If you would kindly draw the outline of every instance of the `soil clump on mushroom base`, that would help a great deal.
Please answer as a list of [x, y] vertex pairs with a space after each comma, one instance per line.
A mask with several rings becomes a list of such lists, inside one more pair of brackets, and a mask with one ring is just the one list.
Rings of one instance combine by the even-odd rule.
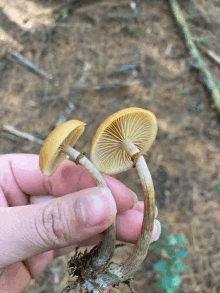
[[[130, 1], [103, 1], [93, 2], [88, 6], [76, 7], [69, 11], [63, 10], [55, 15], [62, 20], [63, 26], [51, 27], [53, 16], [51, 11], [60, 1], [10, 1], [2, 0], [0, 4], [0, 24], [4, 41], [0, 40], [0, 124], [8, 123], [25, 132], [37, 133], [44, 140], [68, 107], [73, 109], [69, 118], [85, 121], [87, 127], [82, 139], [76, 145], [77, 149], [89, 151], [89, 145], [98, 125], [110, 115], [118, 110], [128, 107], [137, 107], [149, 109], [157, 116], [159, 129], [154, 147], [149, 151], [147, 161], [154, 182], [157, 204], [159, 208], [159, 218], [172, 234], [185, 234], [188, 240], [187, 245], [189, 256], [184, 262], [188, 268], [183, 274], [179, 292], [200, 293], [219, 292], [220, 268], [219, 244], [220, 224], [220, 198], [215, 186], [220, 185], [220, 157], [219, 153], [220, 137], [220, 127], [216, 112], [210, 107], [209, 96], [199, 82], [197, 73], [190, 70], [187, 61], [188, 55], [178, 29], [173, 20], [167, 1], [142, 1], [140, 19], [137, 23], [131, 15]], [[218, 1], [207, 1], [197, 0], [197, 11], [182, 7], [194, 35], [198, 37], [210, 36], [209, 46], [220, 56], [219, 36], [216, 32], [219, 26]], [[51, 290], [58, 293], [61, 285], [65, 286], [68, 276], [63, 274], [67, 260], [59, 259], [43, 273], [28, 292], [39, 292]], [[137, 292], [158, 292], [152, 285], [160, 276], [153, 268], [153, 264], [160, 259], [153, 253], [149, 253], [146, 260], [135, 275], [134, 285]], [[5, 45], [14, 47], [24, 56], [53, 76], [55, 80], [50, 84], [19, 65], [3, 57]], [[0, 132], [0, 150], [2, 154], [11, 153], [34, 153], [38, 154], [41, 146], [21, 139], [5, 132]], [[142, 199], [141, 184], [135, 171], [116, 176]], [[117, 249], [115, 260], [120, 262], [127, 257], [132, 250], [130, 246]], [[211, 68], [216, 77], [220, 75], [219, 67], [212, 63]], [[120, 285], [120, 292], [130, 292], [126, 285]], [[111, 293], [119, 291], [110, 289]]]

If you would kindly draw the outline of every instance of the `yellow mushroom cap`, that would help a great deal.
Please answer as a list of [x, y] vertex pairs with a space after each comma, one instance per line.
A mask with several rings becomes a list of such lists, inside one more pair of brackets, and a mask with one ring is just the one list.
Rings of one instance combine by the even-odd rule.
[[91, 145], [91, 152], [90, 159], [99, 171], [108, 174], [116, 174], [127, 170], [132, 167], [132, 163], [130, 155], [122, 148], [122, 144], [123, 140], [130, 140], [142, 153], [146, 153], [151, 146], [157, 134], [157, 121], [155, 115], [151, 112], [142, 108], [131, 107], [119, 111], [110, 116], [99, 126], [93, 138]]
[[76, 142], [83, 132], [85, 128], [85, 123], [78, 120], [70, 120], [57, 126], [49, 135], [43, 144], [40, 151], [39, 158], [39, 165], [42, 172], [44, 176], [48, 177], [52, 175], [63, 160], [66, 158], [67, 154], [63, 150], [64, 146], [68, 145], [72, 147]]

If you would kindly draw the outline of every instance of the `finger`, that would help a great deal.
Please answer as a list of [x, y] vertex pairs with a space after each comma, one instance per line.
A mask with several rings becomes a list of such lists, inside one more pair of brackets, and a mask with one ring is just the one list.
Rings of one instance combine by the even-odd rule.
[[[141, 202], [138, 202], [136, 207], [136, 211], [133, 212], [132, 210], [127, 214], [125, 213], [117, 216], [116, 220], [117, 226], [117, 239], [123, 241], [127, 242], [131, 241], [135, 244], [141, 232], [142, 223], [143, 219], [144, 203], [140, 201]], [[102, 237], [100, 235], [96, 235], [91, 238], [87, 239], [77, 245], [82, 246], [96, 245], [101, 241]], [[159, 221], [155, 219], [154, 227], [152, 235], [152, 241], [157, 241], [161, 233], [161, 226]], [[56, 250], [55, 255], [55, 257], [63, 255], [72, 251], [75, 249], [75, 246], [74, 246], [63, 248]], [[155, 209], [155, 218], [158, 214], [158, 210], [156, 206]]]
[[[70, 161], [66, 160], [60, 165], [55, 173], [49, 178], [44, 177], [38, 166], [38, 155], [28, 154], [12, 154], [0, 156], [0, 168], [2, 172], [0, 174], [0, 187], [2, 186], [2, 198], [1, 196], [1, 187], [0, 190], [0, 205], [4, 193], [7, 199], [9, 206], [18, 206], [27, 204], [27, 194], [36, 195], [48, 195], [59, 196], [96, 186], [95, 180], [88, 171], [81, 166], [77, 165]], [[134, 200], [132, 192], [123, 184], [117, 180], [109, 176], [103, 176], [115, 199], [117, 206], [118, 212], [121, 213], [129, 209], [133, 206]]]
[[43, 203], [49, 201], [53, 199], [56, 199], [57, 197], [50, 195], [32, 195], [34, 196], [30, 196], [30, 197], [29, 203], [32, 204], [36, 204]]
[[[88, 246], [92, 246], [96, 245], [101, 241], [103, 237], [102, 237], [98, 234], [96, 235], [91, 237], [77, 244], [78, 246], [83, 247]], [[76, 245], [72, 245], [72, 246], [65, 247], [60, 249], [56, 249], [54, 252], [54, 257], [56, 257], [64, 255], [71, 252], [75, 250]]]
[[[75, 250], [76, 245], [72, 245], [63, 248], [52, 250], [54, 251], [48, 251], [32, 257], [30, 257], [27, 259], [23, 261], [29, 273], [32, 278], [36, 278], [45, 268], [53, 259], [63, 255], [65, 255]], [[90, 245], [94, 245], [98, 243], [99, 242], [98, 240], [94, 242], [94, 240], [90, 242], [92, 243], [85, 246]], [[94, 239], [96, 237], [95, 235]], [[79, 244], [80, 246], [82, 245], [80, 244]]]
[[[118, 214], [123, 213], [127, 210], [132, 208], [136, 208], [137, 203], [137, 195], [129, 189], [125, 187], [126, 186], [117, 180], [108, 176], [105, 175], [103, 176], [107, 184], [107, 185], [111, 190], [116, 202], [117, 208], [117, 212]], [[56, 198], [56, 196], [44, 195], [32, 195], [30, 198], [30, 203], [33, 204], [45, 202], [52, 199]], [[88, 187], [88, 182], [86, 182], [83, 189], [89, 188]], [[141, 207], [140, 210], [141, 212]]]
[[[144, 211], [144, 202], [143, 201], [139, 201], [136, 206], [135, 209], [136, 210], [143, 213]], [[158, 208], [159, 207], [155, 206], [155, 218], [157, 218], [158, 214]]]
[[144, 202], [142, 201], [138, 201], [137, 206], [136, 204], [135, 210], [140, 212], [143, 213], [144, 211]]
[[132, 191], [131, 191], [133, 195], [133, 205], [131, 209], [135, 210], [136, 207], [138, 203], [138, 198], [136, 194], [137, 193], [135, 193]]
[[31, 277], [27, 270], [22, 262], [18, 262], [9, 266], [3, 273], [1, 276], [0, 281], [0, 292], [10, 293], [21, 292], [21, 291], [25, 286], [31, 278]]
[[107, 188], [94, 187], [89, 189], [84, 190], [55, 199], [45, 203], [9, 208], [1, 208], [0, 217], [1, 226], [0, 235], [0, 269], [16, 262], [41, 253], [63, 247], [69, 246], [80, 242], [102, 232], [108, 228], [116, 217], [116, 205], [110, 190]]
[[47, 264], [48, 264], [53, 260], [54, 256], [54, 251], [49, 251], [30, 257], [23, 261], [29, 273], [32, 278], [35, 278], [43, 271]]
[[[136, 243], [140, 235], [143, 219], [143, 213], [136, 210], [129, 210], [123, 214], [117, 216], [116, 220], [117, 232], [117, 239], [121, 241]], [[154, 223], [154, 227], [152, 235], [152, 241], [156, 241], [159, 237], [161, 232], [161, 226], [159, 221], [155, 219]]]
[[133, 192], [129, 189], [122, 183], [114, 178], [111, 177], [106, 175], [103, 175], [104, 180], [106, 181], [107, 185], [112, 192], [113, 195], [115, 199], [117, 207], [117, 211], [119, 215], [120, 214], [132, 208], [136, 203], [136, 197], [135, 197]]

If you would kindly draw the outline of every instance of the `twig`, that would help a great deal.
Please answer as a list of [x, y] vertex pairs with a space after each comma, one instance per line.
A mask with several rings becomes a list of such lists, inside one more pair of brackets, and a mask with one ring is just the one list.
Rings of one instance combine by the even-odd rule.
[[116, 71], [117, 72], [121, 72], [133, 70], [137, 68], [137, 65], [135, 64], [127, 64], [123, 65], [117, 68]]
[[21, 142], [21, 138], [16, 136], [11, 133], [5, 132], [6, 131], [1, 131], [0, 133], [0, 137], [4, 139], [11, 140], [15, 142]]
[[76, 27], [83, 28], [92, 28], [93, 26], [89, 24], [79, 23], [56, 23], [58, 22], [54, 23], [51, 26], [51, 28], [57, 27], [68, 28]]
[[53, 79], [53, 77], [52, 75], [47, 73], [43, 70], [39, 68], [34, 64], [32, 62], [25, 58], [20, 54], [10, 49], [8, 49], [7, 53], [8, 53], [6, 57], [10, 60], [16, 61], [22, 65], [26, 67], [30, 70], [42, 77], [46, 79]]
[[66, 121], [67, 121], [70, 116], [72, 112], [75, 108], [75, 105], [73, 103], [69, 102], [68, 105], [60, 115], [56, 123], [55, 122], [55, 127], [56, 127], [60, 124], [65, 122]]
[[100, 4], [100, 6], [108, 7], [109, 6], [113, 7], [120, 6], [125, 7], [123, 6], [127, 7], [129, 4], [129, 2], [127, 0], [123, 1], [124, 0], [119, 1], [115, 0], [116, 1], [107, 0], [109, 1], [102, 1]]
[[191, 35], [187, 24], [176, 0], [169, 0], [171, 9], [177, 23], [181, 29], [185, 39], [186, 44], [188, 48], [191, 59], [190, 61], [190, 65], [200, 71], [202, 78], [201, 82], [210, 90], [212, 99], [216, 108], [220, 114], [220, 93], [216, 84], [209, 69], [198, 50]]
[[26, 139], [30, 141], [35, 142], [39, 144], [43, 144], [43, 140], [39, 139], [28, 133], [21, 131], [17, 130], [17, 129], [10, 125], [4, 124], [2, 128], [3, 130], [8, 132], [16, 136]]
[[83, 72], [81, 77], [79, 81], [80, 86], [81, 85], [85, 84], [85, 82], [88, 78], [90, 73], [90, 69], [91, 67], [89, 62], [85, 61], [83, 65]]
[[216, 53], [211, 50], [206, 49], [205, 47], [200, 44], [198, 43], [200, 42], [196, 42], [196, 43], [199, 48], [200, 49], [204, 52], [213, 60], [219, 65], [220, 65], [220, 56], [216, 54]]
[[102, 0], [94, 0], [90, 1], [86, 0], [67, 0], [66, 2], [62, 4], [57, 6], [53, 11], [55, 13], [56, 13], [62, 10], [63, 9], [69, 9], [71, 7], [78, 8], [84, 5], [88, 5], [92, 4], [96, 2], [100, 2]]
[[172, 43], [168, 43], [168, 44], [164, 53], [166, 57], [168, 55], [169, 55], [172, 49], [173, 44]]
[[93, 91], [108, 90], [117, 89], [131, 86], [133, 84], [140, 83], [140, 80], [134, 80], [132, 81], [125, 81], [103, 84], [95, 84], [77, 85], [71, 88], [71, 90], [63, 93], [59, 95], [54, 95], [47, 98], [45, 98], [44, 102], [48, 102], [56, 100], [67, 96], [75, 94], [77, 92]]

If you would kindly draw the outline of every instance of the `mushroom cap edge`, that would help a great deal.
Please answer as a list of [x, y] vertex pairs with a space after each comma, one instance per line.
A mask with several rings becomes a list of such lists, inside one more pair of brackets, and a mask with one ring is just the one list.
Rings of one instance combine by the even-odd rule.
[[78, 120], [69, 120], [57, 126], [48, 136], [44, 142], [40, 150], [39, 159], [39, 166], [42, 173], [47, 177], [51, 176], [55, 172], [57, 168], [66, 157], [67, 155], [66, 153], [62, 152], [61, 148], [62, 144], [67, 144], [72, 147], [73, 147], [76, 142], [83, 132], [85, 128], [85, 123]]

